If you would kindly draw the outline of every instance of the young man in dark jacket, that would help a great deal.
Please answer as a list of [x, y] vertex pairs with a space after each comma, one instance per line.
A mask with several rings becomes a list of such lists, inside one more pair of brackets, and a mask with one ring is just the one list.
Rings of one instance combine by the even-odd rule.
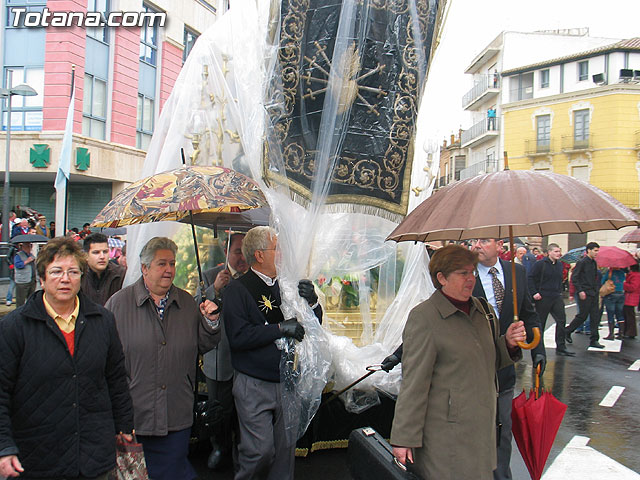
[[548, 256], [534, 263], [528, 276], [529, 284], [529, 290], [535, 302], [535, 309], [538, 314], [543, 331], [545, 330], [547, 318], [550, 312], [556, 323], [555, 339], [556, 343], [556, 354], [564, 356], [575, 356], [575, 353], [566, 349], [565, 340], [565, 332], [566, 316], [564, 303], [562, 299], [563, 265], [559, 260], [562, 255], [562, 250], [556, 243], [550, 243], [547, 248]]
[[590, 339], [590, 347], [599, 348], [605, 348], [599, 341], [598, 326], [600, 322], [599, 295], [600, 283], [598, 279], [598, 271], [596, 262], [596, 258], [599, 251], [599, 244], [590, 241], [586, 246], [586, 255], [577, 262], [572, 277], [572, 283], [574, 284], [576, 293], [576, 300], [578, 304], [578, 313], [570, 324], [566, 330], [566, 343], [572, 343], [571, 335], [579, 326], [583, 324], [588, 316], [590, 317], [590, 326], [591, 330]]
[[80, 293], [80, 279], [87, 262], [79, 247], [72, 239], [61, 237], [51, 241], [39, 252], [37, 268], [43, 289], [30, 297], [25, 305], [0, 320], [0, 477], [63, 479], [87, 479], [106, 480], [108, 472], [115, 468], [115, 446], [117, 434], [130, 441], [133, 428], [133, 409], [126, 376], [124, 355], [112, 314]]
[[109, 298], [121, 289], [125, 277], [126, 269], [119, 265], [109, 262], [109, 253], [108, 238], [104, 235], [100, 233], [94, 233], [84, 238], [83, 249], [87, 253], [88, 267], [87, 272], [83, 275], [82, 284], [82, 292], [95, 302], [104, 306]]

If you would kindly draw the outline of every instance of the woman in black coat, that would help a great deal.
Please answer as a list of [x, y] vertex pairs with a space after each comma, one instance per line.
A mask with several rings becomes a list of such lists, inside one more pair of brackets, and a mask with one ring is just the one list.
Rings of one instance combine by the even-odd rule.
[[25, 305], [0, 320], [0, 476], [34, 479], [106, 479], [107, 473], [114, 468], [116, 434], [130, 441], [133, 428], [133, 412], [124, 365], [124, 355], [112, 314], [79, 293], [82, 273], [86, 270], [86, 260], [77, 243], [67, 237], [57, 237], [41, 249], [36, 263], [43, 290], [32, 295]]

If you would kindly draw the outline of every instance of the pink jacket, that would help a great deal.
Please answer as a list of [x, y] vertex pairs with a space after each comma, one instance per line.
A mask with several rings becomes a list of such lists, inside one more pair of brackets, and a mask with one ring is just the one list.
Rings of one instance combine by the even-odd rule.
[[636, 272], [630, 271], [627, 275], [623, 285], [623, 287], [625, 294], [625, 300], [624, 305], [629, 306], [638, 306], [640, 302], [640, 272]]

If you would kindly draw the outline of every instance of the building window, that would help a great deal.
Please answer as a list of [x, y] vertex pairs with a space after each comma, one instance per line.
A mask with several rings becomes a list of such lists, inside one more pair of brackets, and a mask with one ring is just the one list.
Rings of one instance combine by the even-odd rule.
[[[25, 97], [18, 95], [12, 96], [12, 107], [11, 130], [41, 131], [42, 127], [42, 120], [43, 116], [42, 111], [44, 95], [44, 67], [17, 66], [8, 66], [3, 69], [3, 87], [8, 88], [8, 71], [12, 71], [11, 88], [22, 84], [26, 84], [33, 88], [38, 95]], [[2, 118], [2, 130], [6, 130], [7, 122], [7, 102], [4, 100], [2, 108], [3, 113]]]
[[136, 145], [138, 149], [147, 150], [153, 133], [154, 125], [154, 100], [138, 93], [137, 116], [137, 138]]
[[588, 70], [588, 61], [580, 61], [582, 62], [578, 62], [578, 81], [584, 81], [588, 80], [589, 73]]
[[[109, 4], [109, 0], [88, 0], [87, 12], [100, 12], [101, 20], [106, 24], [110, 6]], [[103, 43], [108, 43], [109, 39], [109, 30], [105, 25], [100, 27], [87, 27], [86, 29], [87, 35]]]
[[550, 151], [550, 123], [551, 125], [550, 115], [542, 115], [536, 117], [536, 128], [537, 132], [536, 139], [536, 150], [538, 153]]
[[196, 41], [199, 36], [199, 34], [193, 31], [185, 26], [184, 31], [183, 39], [183, 43], [184, 47], [182, 60], [184, 64], [194, 45]]
[[107, 88], [106, 81], [98, 78], [85, 72], [84, 80], [83, 103], [83, 122], [82, 135], [102, 140], [105, 140], [107, 100]]
[[549, 86], [549, 69], [545, 69], [540, 71], [540, 88], [548, 88]]
[[[145, 17], [144, 24], [141, 28], [140, 60], [156, 67], [157, 61], [158, 37], [158, 28], [154, 21], [149, 24], [149, 17]], [[145, 4], [143, 4], [142, 11], [148, 13], [158, 13], [157, 11]]]
[[510, 79], [510, 102], [534, 98], [533, 97], [533, 72], [516, 75]]
[[[38, 12], [42, 13], [46, 5], [46, 0], [38, 1], [18, 0], [10, 0], [4, 3], [9, 4], [6, 8], [6, 27], [11, 28], [25, 28], [24, 23], [25, 15], [29, 13]], [[21, 20], [19, 24], [14, 26], [15, 15], [11, 9], [17, 7], [27, 10], [20, 16]]]
[[589, 142], [589, 121], [590, 111], [587, 109], [581, 110], [574, 111], [574, 148], [584, 148], [588, 146]]

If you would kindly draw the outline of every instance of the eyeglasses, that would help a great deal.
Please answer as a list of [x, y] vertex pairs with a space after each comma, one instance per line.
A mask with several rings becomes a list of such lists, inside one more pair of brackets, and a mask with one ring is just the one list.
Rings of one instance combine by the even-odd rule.
[[469, 276], [477, 277], [478, 273], [477, 270], [458, 270], [453, 272], [452, 273], [468, 278]]
[[469, 239], [470, 244], [473, 245], [479, 242], [482, 245], [486, 245], [491, 243], [492, 239]]
[[275, 248], [265, 248], [263, 249], [259, 249], [257, 250], [264, 251], [274, 251], [277, 249]]
[[82, 275], [81, 271], [76, 269], [72, 269], [65, 271], [61, 269], [56, 269], [48, 270], [47, 274], [50, 278], [55, 279], [61, 279], [66, 273], [70, 280], [75, 280], [79, 279]]

